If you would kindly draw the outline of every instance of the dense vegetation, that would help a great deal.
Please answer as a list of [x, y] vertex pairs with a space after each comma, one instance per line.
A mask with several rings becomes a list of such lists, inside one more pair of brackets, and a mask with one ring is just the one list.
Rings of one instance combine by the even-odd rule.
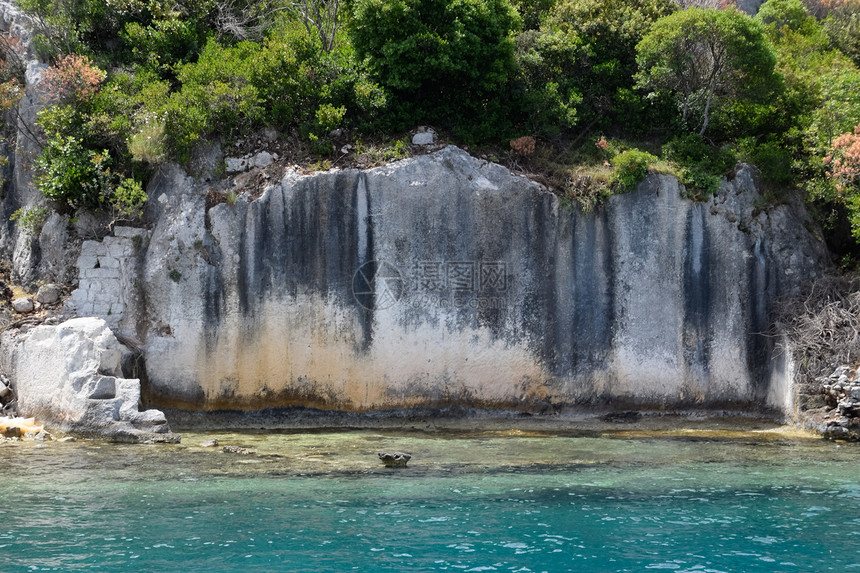
[[[111, 208], [118, 218], [134, 218], [146, 199], [143, 186], [155, 167], [166, 161], [189, 162], [198, 143], [217, 137], [227, 144], [270, 127], [317, 160], [331, 158], [344, 143], [393, 141], [394, 157], [404, 145], [396, 137], [419, 124], [430, 124], [464, 145], [479, 145], [486, 154], [543, 178], [560, 194], [589, 208], [610, 192], [628, 189], [650, 168], [678, 174], [694, 197], [711, 193], [740, 159], [757, 165], [773, 199], [800, 188], [826, 224], [847, 216], [860, 236], [860, 0], [768, 0], [754, 18], [740, 12], [729, 1], [710, 8], [707, 2], [677, 3], [670, 0], [354, 0], [106, 0], [18, 0], [37, 22], [36, 47], [41, 58], [52, 66], [44, 78], [49, 105], [39, 116], [33, 135], [42, 145], [36, 184], [56, 208]], [[5, 37], [0, 78], [0, 104], [9, 111], [21, 94], [21, 65], [16, 60], [16, 38]]]

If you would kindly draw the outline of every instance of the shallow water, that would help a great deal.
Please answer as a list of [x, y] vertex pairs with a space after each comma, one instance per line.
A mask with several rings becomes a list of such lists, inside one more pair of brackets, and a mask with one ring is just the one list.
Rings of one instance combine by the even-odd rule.
[[[0, 571], [99, 569], [103, 571], [640, 571], [651, 569], [697, 572], [846, 571], [860, 566], [860, 447], [834, 443], [777, 430], [769, 431], [690, 431], [540, 432], [514, 431], [462, 432], [345, 431], [183, 434], [183, 445], [118, 445], [89, 442], [35, 444], [22, 442], [0, 445]], [[384, 469], [376, 458], [376, 451], [406, 450], [414, 456], [407, 469]], [[207, 438], [251, 449], [248, 455], [230, 454], [197, 445]]]

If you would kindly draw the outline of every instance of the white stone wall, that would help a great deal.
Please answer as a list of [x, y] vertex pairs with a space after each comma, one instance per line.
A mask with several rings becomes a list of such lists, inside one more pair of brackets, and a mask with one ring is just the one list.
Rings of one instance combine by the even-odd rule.
[[67, 304], [78, 316], [89, 316], [102, 318], [114, 329], [124, 330], [124, 318], [133, 321], [138, 299], [138, 250], [148, 238], [148, 230], [128, 227], [115, 227], [114, 236], [105, 237], [102, 241], [87, 240], [83, 243], [77, 263], [80, 274], [78, 289], [74, 290]]

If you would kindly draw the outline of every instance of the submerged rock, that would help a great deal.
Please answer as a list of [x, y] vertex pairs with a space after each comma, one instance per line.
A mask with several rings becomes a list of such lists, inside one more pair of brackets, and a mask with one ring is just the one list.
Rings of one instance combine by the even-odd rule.
[[621, 412], [611, 412], [603, 416], [601, 419], [606, 422], [613, 423], [633, 423], [639, 421], [641, 418], [641, 413], [637, 411], [623, 411]]
[[222, 448], [222, 452], [234, 454], [247, 455], [252, 452], [247, 448], [242, 447], [238, 446], [229, 445]]

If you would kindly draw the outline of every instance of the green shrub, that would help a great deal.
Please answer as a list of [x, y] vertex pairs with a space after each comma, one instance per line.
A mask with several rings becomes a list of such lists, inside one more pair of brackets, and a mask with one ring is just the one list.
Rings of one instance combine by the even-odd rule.
[[204, 47], [195, 63], [179, 66], [176, 79], [182, 84], [181, 93], [185, 104], [200, 109], [206, 116], [211, 125], [217, 125], [221, 133], [228, 133], [235, 129], [241, 129], [249, 127], [257, 121], [262, 113], [258, 91], [253, 82], [254, 71], [252, 61], [259, 49], [257, 44], [250, 42], [242, 42], [232, 46], [224, 46], [211, 39]]
[[21, 208], [12, 213], [10, 217], [10, 221], [17, 222], [18, 226], [23, 230], [34, 236], [39, 234], [50, 213], [49, 209], [44, 206], [36, 206], [28, 209]]
[[757, 117], [763, 114], [754, 106], [765, 105], [782, 91], [781, 77], [775, 73], [776, 56], [762, 24], [736, 9], [716, 10], [693, 7], [658, 19], [637, 46], [638, 87], [648, 90], [653, 97], [672, 97], [677, 103], [681, 120], [686, 130], [703, 135], [707, 131], [712, 118], [733, 118], [733, 113], [719, 114], [720, 107], [742, 105], [745, 113]]
[[639, 183], [647, 176], [650, 166], [659, 160], [657, 157], [649, 153], [634, 149], [630, 150], [624, 151], [615, 156], [612, 163], [616, 169], [613, 178], [613, 185], [617, 191], [625, 192], [634, 190]]
[[120, 34], [129, 61], [163, 73], [170, 73], [172, 66], [193, 61], [208, 39], [209, 32], [199, 19], [193, 17], [186, 19], [171, 18], [167, 19], [156, 19], [147, 25], [136, 21], [126, 23]]
[[731, 172], [737, 161], [735, 156], [731, 149], [724, 147], [716, 147], [706, 142], [700, 134], [688, 134], [674, 138], [664, 146], [662, 155], [680, 168], [680, 179], [688, 188], [692, 192], [703, 192], [707, 194], [713, 194], [718, 190], [724, 176]]
[[45, 197], [57, 203], [74, 209], [81, 208], [101, 208], [105, 198], [111, 194], [115, 177], [110, 169], [111, 159], [108, 150], [98, 152], [85, 148], [79, 140], [72, 136], [59, 136], [48, 140], [37, 162], [38, 175], [35, 179], [35, 184]]
[[340, 125], [347, 109], [343, 106], [336, 107], [330, 104], [321, 104], [315, 114], [317, 128], [323, 132], [328, 132], [334, 129]]
[[517, 57], [527, 89], [524, 105], [531, 131], [538, 134], [553, 135], [560, 128], [570, 128], [576, 122], [606, 129], [622, 114], [626, 114], [624, 129], [641, 129], [644, 114], [630, 115], [631, 105], [643, 112], [648, 104], [632, 91], [636, 69], [636, 46], [656, 19], [673, 12], [677, 7], [669, 0], [637, 0], [630, 2], [615, 0], [563, 0], [550, 9], [539, 30], [524, 33], [517, 38]]
[[114, 212], [116, 218], [131, 220], [140, 218], [143, 214], [143, 209], [147, 200], [147, 196], [140, 182], [130, 178], [126, 178], [117, 186], [110, 198], [110, 204]]
[[783, 143], [776, 141], [770, 141], [758, 144], [751, 140], [740, 141], [739, 149], [741, 160], [755, 166], [759, 171], [764, 182], [780, 186], [790, 185], [794, 179], [792, 167], [793, 159], [791, 151]]
[[832, 44], [853, 61], [860, 68], [860, 0], [849, 0], [834, 5], [823, 23], [827, 35]]

